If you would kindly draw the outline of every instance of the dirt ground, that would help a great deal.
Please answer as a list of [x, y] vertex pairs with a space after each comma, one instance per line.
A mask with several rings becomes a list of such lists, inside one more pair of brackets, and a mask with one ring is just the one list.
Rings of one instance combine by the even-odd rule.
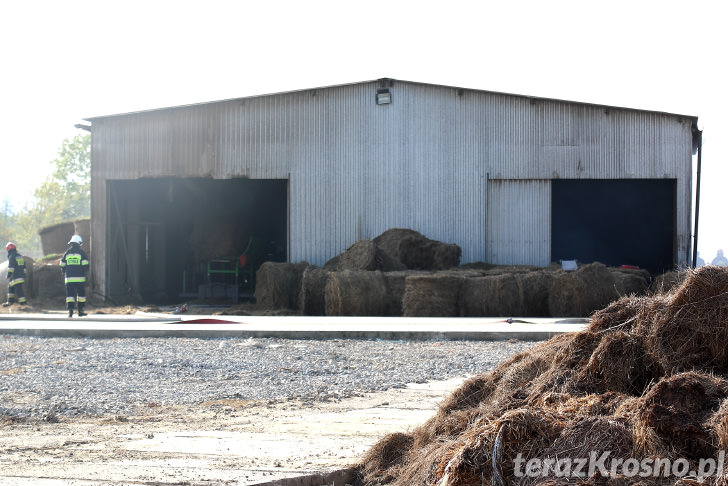
[[411, 430], [432, 416], [441, 400], [463, 382], [463, 378], [425, 384], [412, 384], [405, 388], [334, 402], [303, 403], [295, 401], [261, 402], [230, 400], [212, 402], [193, 407], [149, 407], [139, 415], [73, 419], [49, 416], [43, 421], [0, 421], [0, 485], [251, 485], [343, 469], [351, 466], [379, 439], [388, 432]]

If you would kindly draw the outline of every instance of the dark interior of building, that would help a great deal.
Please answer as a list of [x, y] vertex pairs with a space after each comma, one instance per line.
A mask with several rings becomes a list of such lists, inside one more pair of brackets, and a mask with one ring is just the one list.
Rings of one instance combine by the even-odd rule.
[[582, 263], [600, 262], [609, 266], [631, 265], [645, 269], [654, 275], [673, 269], [676, 261], [676, 179], [649, 179], [567, 180], [552, 180], [552, 261], [577, 260]]
[[168, 303], [187, 298], [227, 298], [237, 302], [240, 297], [253, 296], [255, 272], [264, 261], [285, 261], [287, 257], [287, 180], [273, 180], [185, 178], [148, 179], [109, 181], [107, 189], [108, 205], [108, 278], [111, 299], [121, 300], [131, 294], [146, 303]]

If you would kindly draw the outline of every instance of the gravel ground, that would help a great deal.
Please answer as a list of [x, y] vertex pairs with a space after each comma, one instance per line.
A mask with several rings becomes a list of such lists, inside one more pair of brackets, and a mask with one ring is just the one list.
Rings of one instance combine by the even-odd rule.
[[439, 341], [328, 340], [151, 338], [97, 339], [0, 336], [0, 417], [52, 419], [59, 416], [133, 415], [140, 407], [198, 404], [221, 399], [331, 401], [427, 381], [447, 379], [486, 372], [505, 359], [532, 346], [534, 342]]

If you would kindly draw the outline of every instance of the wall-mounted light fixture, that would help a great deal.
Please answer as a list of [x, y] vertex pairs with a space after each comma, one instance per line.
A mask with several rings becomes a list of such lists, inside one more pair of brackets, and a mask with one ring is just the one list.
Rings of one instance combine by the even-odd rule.
[[379, 105], [392, 104], [392, 95], [389, 89], [384, 88], [382, 89], [377, 89], [376, 94], [376, 104]]

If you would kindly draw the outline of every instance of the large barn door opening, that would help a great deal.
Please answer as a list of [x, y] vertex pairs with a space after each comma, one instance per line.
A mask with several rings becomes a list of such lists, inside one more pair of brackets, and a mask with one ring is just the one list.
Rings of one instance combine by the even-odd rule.
[[171, 303], [198, 297], [236, 299], [253, 295], [255, 272], [264, 261], [286, 261], [288, 249], [287, 198], [287, 180], [215, 179], [191, 178], [182, 179], [164, 178], [115, 181], [109, 181], [108, 193], [109, 223], [107, 230], [109, 245], [107, 264], [110, 298], [117, 301], [139, 300], [149, 303]]
[[676, 261], [676, 179], [562, 180], [552, 180], [552, 261], [569, 260], [574, 259], [586, 263], [597, 261], [609, 266], [632, 265], [646, 269], [654, 274], [673, 269]]

